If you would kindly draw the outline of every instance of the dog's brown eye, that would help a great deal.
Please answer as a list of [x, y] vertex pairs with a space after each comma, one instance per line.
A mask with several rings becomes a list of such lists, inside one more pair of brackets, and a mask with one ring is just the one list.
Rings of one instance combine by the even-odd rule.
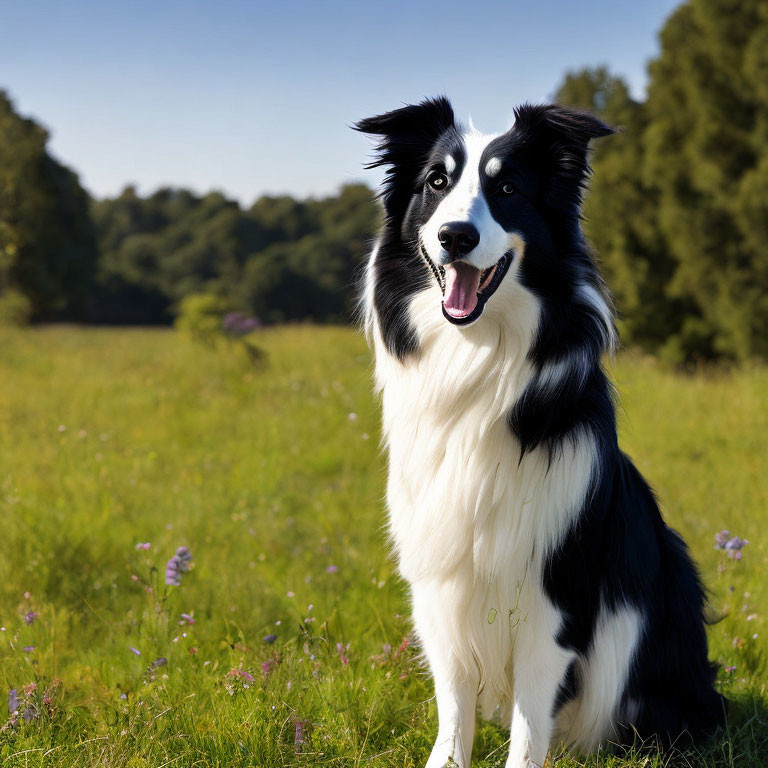
[[444, 173], [438, 172], [432, 172], [427, 179], [427, 184], [435, 190], [442, 190], [446, 188], [448, 181], [447, 177]]
[[515, 193], [515, 187], [510, 183], [506, 183], [501, 186], [501, 190], [502, 194], [507, 195], [511, 195]]

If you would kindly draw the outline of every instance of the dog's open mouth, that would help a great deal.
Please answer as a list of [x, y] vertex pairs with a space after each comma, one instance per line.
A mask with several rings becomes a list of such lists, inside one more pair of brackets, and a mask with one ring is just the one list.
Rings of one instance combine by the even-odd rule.
[[420, 250], [439, 285], [443, 293], [442, 310], [445, 317], [452, 323], [458, 325], [466, 325], [477, 319], [482, 313], [486, 302], [499, 286], [512, 261], [513, 253], [508, 250], [495, 265], [482, 271], [462, 260], [452, 262], [444, 267], [433, 262], [422, 245]]

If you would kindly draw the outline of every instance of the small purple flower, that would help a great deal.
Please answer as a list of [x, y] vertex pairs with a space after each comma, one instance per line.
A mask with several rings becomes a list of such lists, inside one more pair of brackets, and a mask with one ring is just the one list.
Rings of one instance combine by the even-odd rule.
[[185, 613], [180, 614], [181, 619], [178, 623], [181, 625], [191, 625], [195, 624], [195, 619], [191, 614]]
[[725, 547], [725, 551], [730, 558], [738, 560], [742, 557], [741, 549], [750, 542], [749, 541], [738, 537], [733, 537], [726, 542]]
[[166, 585], [179, 587], [182, 575], [190, 570], [192, 558], [190, 550], [187, 547], [183, 546], [178, 548], [176, 553], [168, 562], [166, 566], [165, 581]]
[[723, 530], [715, 534], [715, 548], [726, 552], [728, 557], [735, 560], [740, 560], [742, 557], [742, 548], [750, 542], [737, 536], [731, 537], [729, 530]]
[[264, 637], [264, 643], [271, 645], [277, 640], [277, 635], [273, 634], [270, 634]]
[[140, 542], [135, 545], [135, 549], [138, 550], [148, 550], [152, 547], [150, 542]]
[[331, 564], [326, 569], [326, 573], [337, 573], [339, 569], [338, 570], [338, 566]]
[[736, 670], [736, 666], [729, 666], [725, 668], [725, 672], [730, 673], [731, 673]]
[[342, 665], [346, 666], [349, 664], [349, 660], [345, 653], [349, 648], [349, 644], [345, 647], [340, 641], [336, 645], [336, 649], [338, 653], [342, 663]]
[[28, 626], [34, 623], [38, 617], [37, 612], [33, 611], [28, 611], [24, 616], [24, 621]]
[[38, 717], [38, 713], [36, 709], [28, 705], [25, 709], [22, 715], [25, 722], [30, 722]]
[[261, 326], [261, 321], [255, 317], [247, 315], [241, 312], [231, 312], [224, 316], [222, 323], [222, 327], [226, 333], [237, 336], [241, 336], [246, 335]]
[[233, 677], [238, 677], [250, 684], [254, 682], [254, 677], [248, 672], [242, 669], [237, 668], [231, 670], [227, 675]]
[[129, 648], [130, 652], [131, 652], [137, 656], [141, 656], [141, 651], [132, 646], [129, 646]]
[[10, 712], [12, 713], [18, 710], [19, 706], [19, 702], [17, 690], [16, 688], [10, 690], [8, 700], [8, 704]]
[[307, 722], [298, 719], [295, 723], [295, 734], [294, 743], [295, 751], [298, 752], [302, 749], [306, 742], [306, 730]]
[[35, 646], [27, 646], [23, 648], [23, 650], [24, 652], [29, 653], [33, 652], [35, 650]]

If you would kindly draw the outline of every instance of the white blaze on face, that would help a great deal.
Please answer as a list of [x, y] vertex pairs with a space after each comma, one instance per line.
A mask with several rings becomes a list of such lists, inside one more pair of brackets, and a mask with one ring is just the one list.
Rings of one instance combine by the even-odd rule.
[[467, 255], [465, 261], [480, 270], [492, 267], [513, 246], [510, 236], [492, 216], [481, 187], [480, 160], [485, 147], [498, 136], [475, 133], [464, 134], [466, 160], [457, 183], [441, 202], [421, 231], [422, 242], [431, 260], [436, 264], [441, 264], [444, 251], [438, 239], [438, 232], [442, 225], [451, 222], [468, 222], [474, 225], [480, 236], [479, 244]]

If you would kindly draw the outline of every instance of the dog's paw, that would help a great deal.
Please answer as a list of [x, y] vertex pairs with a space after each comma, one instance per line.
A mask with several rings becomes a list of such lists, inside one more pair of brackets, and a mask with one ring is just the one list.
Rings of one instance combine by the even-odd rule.
[[437, 752], [435, 749], [430, 756], [425, 768], [462, 768], [462, 766], [456, 761], [452, 755], [446, 755], [444, 751]]

